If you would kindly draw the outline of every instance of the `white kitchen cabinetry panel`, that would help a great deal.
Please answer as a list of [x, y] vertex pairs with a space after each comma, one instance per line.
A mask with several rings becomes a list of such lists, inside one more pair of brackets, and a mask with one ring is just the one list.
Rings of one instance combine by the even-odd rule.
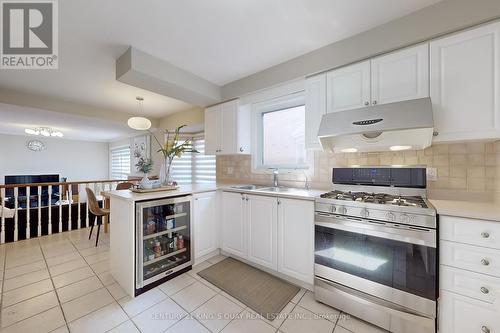
[[233, 100], [205, 109], [205, 147], [206, 154], [216, 154], [220, 155], [227, 154], [250, 154], [250, 109], [246, 107], [239, 108], [239, 100]]
[[434, 142], [465, 140], [490, 139], [500, 138], [500, 23], [496, 22], [432, 41], [430, 45], [431, 63], [431, 86], [430, 93], [433, 105], [434, 113], [435, 128], [439, 133]]
[[446, 216], [440, 216], [440, 239], [444, 240], [453, 241], [490, 248], [500, 249], [500, 223], [481, 220], [473, 220], [465, 218]]
[[426, 43], [378, 57], [371, 60], [371, 95], [372, 105], [389, 103], [407, 100], [429, 97], [429, 45]]
[[440, 287], [445, 290], [473, 298], [490, 303], [499, 302], [500, 292], [500, 278], [490, 276], [452, 267], [441, 265], [440, 270]]
[[246, 233], [245, 200], [244, 194], [229, 192], [223, 192], [223, 202], [222, 219], [223, 223], [222, 228], [223, 239], [222, 244], [222, 249], [227, 252], [236, 256], [243, 258], [247, 258], [246, 243]]
[[278, 271], [282, 273], [313, 285], [314, 275], [314, 201], [309, 201], [280, 198], [278, 206]]
[[439, 308], [439, 333], [471, 333], [475, 332], [482, 333], [493, 333], [500, 332], [500, 320], [499, 309], [493, 305], [449, 292], [443, 291], [441, 293]]
[[197, 259], [209, 254], [219, 248], [217, 236], [218, 234], [218, 215], [217, 217], [218, 207], [217, 192], [213, 191], [194, 195], [193, 219], [194, 221], [193, 225], [194, 229], [194, 257]]
[[219, 144], [221, 141], [221, 134], [220, 127], [222, 123], [222, 109], [221, 105], [217, 105], [205, 109], [205, 130], [204, 128], [205, 136], [205, 154], [212, 155], [217, 153], [219, 148]]
[[318, 138], [318, 132], [322, 117], [326, 112], [326, 78], [327, 74], [323, 73], [306, 79], [305, 92], [305, 141], [306, 149], [317, 149], [321, 148]]
[[500, 277], [500, 250], [492, 249], [458, 243], [441, 240], [440, 243], [440, 262], [441, 264], [463, 269], [498, 277]]
[[277, 236], [277, 198], [264, 196], [252, 195], [247, 195], [247, 199], [248, 241], [248, 248], [247, 259], [255, 263], [274, 270], [277, 270], [277, 246], [276, 242]]
[[327, 112], [335, 112], [363, 107], [370, 105], [371, 98], [370, 93], [370, 61], [366, 61], [334, 70], [327, 73]]

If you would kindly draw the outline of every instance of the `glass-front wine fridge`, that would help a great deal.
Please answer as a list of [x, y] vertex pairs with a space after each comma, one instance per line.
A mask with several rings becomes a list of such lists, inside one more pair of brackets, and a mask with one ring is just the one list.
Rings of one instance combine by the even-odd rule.
[[188, 269], [192, 265], [191, 244], [191, 228], [190, 224], [191, 210], [191, 196], [185, 196], [158, 200], [141, 202], [136, 203], [136, 295], [149, 288], [146, 286], [166, 280], [177, 272]]

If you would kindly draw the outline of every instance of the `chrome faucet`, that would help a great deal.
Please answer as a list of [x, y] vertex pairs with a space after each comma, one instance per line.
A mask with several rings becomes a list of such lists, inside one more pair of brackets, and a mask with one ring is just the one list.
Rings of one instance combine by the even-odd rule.
[[273, 169], [273, 179], [274, 187], [278, 187], [279, 186], [278, 177], [278, 169]]

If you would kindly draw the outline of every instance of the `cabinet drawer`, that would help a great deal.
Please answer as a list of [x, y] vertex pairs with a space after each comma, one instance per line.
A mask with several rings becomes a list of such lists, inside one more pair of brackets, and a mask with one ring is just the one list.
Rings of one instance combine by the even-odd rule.
[[500, 250], [485, 248], [442, 240], [440, 243], [440, 263], [446, 265], [471, 271], [490, 275], [500, 277]]
[[493, 305], [449, 292], [443, 291], [439, 300], [439, 333], [488, 333], [486, 332], [495, 333], [500, 332], [500, 321], [499, 310]]
[[500, 292], [500, 278], [493, 277], [486, 275], [472, 272], [447, 266], [441, 264], [440, 269], [440, 288], [449, 291], [490, 303], [499, 302]]
[[500, 249], [500, 223], [482, 220], [478, 220], [447, 216], [441, 216], [439, 222], [440, 228], [439, 235], [442, 240], [454, 241], [474, 245]]

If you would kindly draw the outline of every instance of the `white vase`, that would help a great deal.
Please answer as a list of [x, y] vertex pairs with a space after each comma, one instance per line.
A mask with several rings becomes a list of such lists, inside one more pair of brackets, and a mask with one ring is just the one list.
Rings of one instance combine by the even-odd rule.
[[147, 174], [144, 174], [144, 176], [141, 180], [139, 184], [142, 189], [151, 189], [153, 185], [152, 181], [150, 180], [149, 179]]

